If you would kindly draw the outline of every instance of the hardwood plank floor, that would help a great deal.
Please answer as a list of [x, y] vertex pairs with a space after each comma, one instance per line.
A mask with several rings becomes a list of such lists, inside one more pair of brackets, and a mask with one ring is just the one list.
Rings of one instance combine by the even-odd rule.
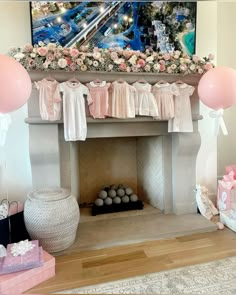
[[65, 255], [56, 257], [56, 276], [49, 280], [26, 292], [32, 294], [51, 294], [55, 292], [87, 285], [91, 285], [104, 282], [155, 272], [216, 260], [232, 256], [236, 256], [236, 233], [225, 228], [224, 230], [215, 232], [198, 234], [166, 240], [160, 240], [152, 241], [131, 245], [121, 246], [104, 249], [79, 252], [74, 251]]

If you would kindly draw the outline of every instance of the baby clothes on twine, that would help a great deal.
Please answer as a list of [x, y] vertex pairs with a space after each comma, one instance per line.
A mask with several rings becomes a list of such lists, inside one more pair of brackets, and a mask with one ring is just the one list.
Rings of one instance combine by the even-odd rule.
[[37, 81], [36, 80], [35, 85], [39, 92], [39, 107], [40, 113], [42, 120], [47, 120], [51, 121], [60, 120], [61, 118], [61, 103], [54, 100], [54, 94], [57, 87], [59, 83], [56, 80], [50, 81], [46, 79], [41, 79], [43, 80]]
[[147, 83], [136, 82], [132, 84], [134, 86], [136, 90], [135, 101], [135, 111], [136, 115], [147, 116], [151, 116], [155, 118], [159, 118], [159, 113], [157, 104], [153, 95], [151, 92], [152, 87], [151, 84]]
[[87, 126], [85, 106], [85, 95], [89, 106], [93, 102], [89, 92], [89, 89], [84, 85], [80, 83], [74, 83], [70, 81], [60, 83], [57, 87], [54, 97], [57, 101], [61, 101], [60, 93], [62, 93], [63, 108], [64, 130], [64, 136], [66, 141], [74, 141], [78, 140], [85, 141], [87, 134]]
[[109, 115], [112, 117], [124, 119], [127, 118], [134, 118], [135, 116], [135, 100], [134, 98], [135, 88], [124, 81], [118, 82], [120, 81], [116, 81], [111, 84], [110, 90], [109, 109]]
[[174, 118], [169, 120], [168, 123], [168, 132], [193, 132], [193, 126], [191, 108], [190, 97], [193, 93], [195, 89], [194, 87], [185, 83], [180, 84], [173, 83], [173, 86], [178, 88], [178, 93], [177, 95], [177, 90], [174, 99]]
[[161, 120], [168, 120], [174, 118], [174, 95], [178, 95], [179, 93], [178, 87], [176, 85], [167, 83], [159, 83], [157, 82], [152, 88], [152, 92], [155, 98], [158, 108]]
[[110, 86], [110, 83], [106, 83], [106, 81], [99, 82], [95, 82], [93, 81], [91, 82], [86, 84], [90, 92], [91, 97], [93, 101], [89, 106], [89, 111], [93, 118], [105, 118], [108, 114], [108, 99], [109, 95], [108, 90]]

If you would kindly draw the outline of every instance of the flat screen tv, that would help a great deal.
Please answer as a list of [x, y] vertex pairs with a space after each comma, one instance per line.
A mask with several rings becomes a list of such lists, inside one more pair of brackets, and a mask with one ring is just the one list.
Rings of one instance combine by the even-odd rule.
[[170, 52], [174, 50], [179, 50], [187, 53], [192, 56], [195, 52], [196, 18], [197, 7], [195, 2], [139, 1], [83, 1], [79, 2], [57, 1], [34, 1], [30, 3], [32, 35], [32, 43], [36, 44], [41, 41], [46, 44], [51, 43], [56, 43], [66, 47], [86, 45], [91, 48], [96, 47], [102, 48], [119, 47], [126, 49], [130, 49], [143, 51], [150, 46], [155, 50], [161, 52]]

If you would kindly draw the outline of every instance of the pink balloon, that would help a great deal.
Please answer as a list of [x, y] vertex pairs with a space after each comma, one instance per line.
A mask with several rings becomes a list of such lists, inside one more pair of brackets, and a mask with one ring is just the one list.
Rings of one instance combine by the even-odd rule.
[[236, 70], [228, 67], [217, 67], [210, 70], [203, 75], [199, 82], [198, 89], [199, 99], [206, 105], [211, 108], [216, 110], [221, 109], [225, 109], [235, 104], [236, 104]]
[[13, 58], [5, 55], [0, 55], [0, 113], [7, 113], [15, 110], [19, 108], [25, 104], [29, 98], [32, 90], [31, 84], [31, 80], [28, 73], [22, 65]]

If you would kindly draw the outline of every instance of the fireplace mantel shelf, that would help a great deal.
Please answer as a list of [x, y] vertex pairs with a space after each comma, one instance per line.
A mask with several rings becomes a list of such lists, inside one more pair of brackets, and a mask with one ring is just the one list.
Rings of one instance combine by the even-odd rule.
[[[118, 119], [114, 118], [98, 119], [88, 118], [87, 116], [87, 123], [90, 124], [100, 124], [119, 123], [142, 123], [146, 122], [150, 123], [167, 122], [166, 120], [155, 120], [149, 117], [138, 117], [130, 119]], [[29, 124], [63, 124], [63, 120], [53, 121], [42, 120], [40, 117], [29, 117], [25, 119], [25, 122]], [[193, 115], [193, 121], [203, 120], [202, 119], [204, 118], [200, 115]]]

